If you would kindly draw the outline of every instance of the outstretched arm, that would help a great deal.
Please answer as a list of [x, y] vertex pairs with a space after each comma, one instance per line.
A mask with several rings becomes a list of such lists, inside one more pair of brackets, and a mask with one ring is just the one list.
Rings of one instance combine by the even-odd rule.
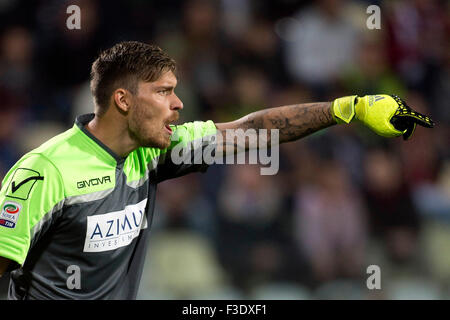
[[[394, 137], [403, 136], [405, 140], [409, 139], [413, 134], [417, 124], [431, 128], [435, 125], [430, 118], [413, 110], [402, 100], [398, 96], [381, 94], [379, 95], [368, 95], [363, 97], [353, 96], [348, 96], [336, 99], [332, 102], [321, 102], [291, 105], [262, 110], [250, 114], [236, 121], [216, 124], [223, 142], [219, 144], [219, 152], [221, 147], [232, 146], [232, 150], [236, 152], [248, 149], [250, 140], [257, 137], [260, 129], [267, 129], [267, 133], [262, 133], [269, 144], [293, 141], [299, 139], [317, 131], [331, 126], [335, 124], [347, 124], [353, 121], [357, 120], [371, 129], [379, 135], [386, 137]], [[270, 130], [279, 129], [279, 141], [271, 141]], [[227, 135], [227, 130], [234, 130], [235, 134]]]
[[249, 114], [233, 122], [221, 123], [215, 123], [222, 136], [225, 145], [235, 145], [235, 151], [247, 150], [249, 146], [249, 142], [252, 133], [245, 135], [245, 145], [238, 144], [239, 138], [232, 141], [226, 136], [226, 130], [233, 130], [242, 129], [244, 132], [249, 129], [254, 129], [257, 136], [259, 129], [267, 129], [267, 133], [266, 138], [269, 143], [271, 137], [270, 130], [275, 129], [279, 129], [279, 143], [293, 141], [301, 138], [320, 130], [336, 124], [332, 116], [330, 102], [319, 102], [313, 103], [299, 104], [284, 106], [262, 110]]
[[331, 112], [331, 102], [319, 102], [317, 103], [297, 104], [262, 110], [247, 115], [233, 122], [221, 123], [217, 123], [216, 126], [221, 132], [228, 129], [241, 129], [245, 130], [250, 129], [276, 129], [280, 130], [280, 142], [286, 142], [293, 141], [330, 126], [337, 123], [333, 118]]

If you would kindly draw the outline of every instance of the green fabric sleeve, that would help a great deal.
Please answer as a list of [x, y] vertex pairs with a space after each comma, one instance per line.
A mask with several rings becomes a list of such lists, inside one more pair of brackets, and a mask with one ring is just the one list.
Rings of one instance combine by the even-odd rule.
[[209, 120], [204, 122], [200, 121], [191, 122], [185, 123], [181, 125], [175, 126], [171, 126], [173, 130], [173, 134], [171, 139], [173, 141], [168, 149], [168, 151], [172, 149], [176, 146], [180, 144], [187, 145], [188, 143], [198, 139], [216, 134], [217, 130], [215, 125], [213, 121]]
[[28, 154], [21, 159], [7, 174], [4, 178], [0, 192], [0, 256], [7, 258], [23, 265], [27, 255], [33, 235], [36, 231], [34, 228], [47, 213], [51, 213], [57, 205], [61, 205], [65, 197], [64, 192], [64, 187], [60, 173], [54, 165], [45, 157], [39, 154]]

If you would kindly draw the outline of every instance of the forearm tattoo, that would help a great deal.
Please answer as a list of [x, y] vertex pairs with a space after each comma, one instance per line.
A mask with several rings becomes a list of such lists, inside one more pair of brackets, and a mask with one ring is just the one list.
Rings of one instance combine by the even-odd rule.
[[[242, 129], [244, 132], [249, 129], [255, 129], [257, 135], [259, 129], [267, 129], [267, 142], [271, 143], [271, 129], [279, 129], [279, 143], [293, 141], [301, 138], [320, 130], [336, 124], [331, 113], [331, 102], [317, 102], [319, 103], [298, 104], [262, 110], [250, 114], [235, 122], [228, 128], [233, 130]], [[230, 140], [225, 138], [225, 132], [222, 132], [223, 138], [223, 145], [234, 146], [236, 152], [248, 149], [248, 143], [251, 138], [251, 134], [244, 137], [245, 145], [240, 145], [243, 143], [237, 143], [237, 139]]]
[[331, 103], [327, 102], [321, 102], [319, 103], [299, 104], [286, 106], [264, 110], [248, 115], [248, 119], [244, 121], [243, 125], [244, 131], [246, 128], [265, 129], [280, 129], [280, 143], [292, 141], [299, 139], [317, 131], [336, 124], [331, 114]]

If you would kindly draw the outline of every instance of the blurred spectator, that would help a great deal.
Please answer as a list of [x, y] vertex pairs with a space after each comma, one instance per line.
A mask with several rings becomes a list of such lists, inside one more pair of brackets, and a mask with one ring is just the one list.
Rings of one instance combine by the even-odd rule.
[[290, 40], [285, 42], [286, 58], [288, 70], [296, 80], [309, 84], [318, 89], [322, 89], [334, 81], [342, 69], [353, 63], [358, 42], [358, 32], [355, 28], [346, 12], [345, 2], [338, 0], [320, 0], [313, 4], [311, 7], [301, 11], [294, 15], [295, 20], [291, 24], [286, 36]]
[[[219, 208], [221, 215], [219, 251], [224, 265], [234, 277], [235, 283], [245, 290], [254, 284], [258, 284], [283, 277], [284, 271], [290, 273], [287, 253], [291, 247], [286, 242], [283, 220], [289, 218], [284, 208], [283, 200], [276, 178], [272, 176], [262, 176], [259, 171], [260, 167], [256, 165], [234, 165], [226, 168], [228, 172], [219, 192]], [[289, 263], [294, 267], [296, 263], [293, 258]]]
[[[432, 100], [430, 104], [430, 108], [433, 113], [437, 119], [440, 119], [441, 123], [445, 125], [447, 129], [450, 124], [450, 109], [448, 106], [448, 102], [450, 98], [450, 37], [447, 35], [446, 44], [446, 48], [444, 51], [442, 64], [437, 67], [438, 73], [436, 76], [435, 82], [432, 82], [431, 88], [432, 92]], [[448, 24], [449, 25], [448, 29], [450, 30], [450, 20]], [[448, 129], [446, 134], [448, 135]]]
[[226, 33], [227, 37], [232, 38], [240, 38], [242, 30], [247, 30], [251, 21], [251, 0], [221, 0], [222, 22], [222, 26]]
[[1, 100], [0, 114], [0, 178], [2, 178], [18, 159], [21, 155], [21, 150], [18, 149], [15, 143], [17, 128], [21, 128], [21, 123], [23, 119], [23, 109], [21, 106], [19, 98], [11, 94], [11, 92], [0, 86], [0, 102]]
[[60, 121], [68, 125], [72, 124], [74, 120], [71, 116], [73, 89], [80, 85], [89, 78], [90, 66], [101, 49], [103, 49], [110, 34], [100, 28], [100, 18], [99, 1], [92, 1], [80, 0], [75, 3], [81, 8], [81, 29], [69, 30], [66, 25], [66, 20], [69, 16], [66, 12], [67, 6], [72, 3], [65, 1], [50, 1], [40, 2], [36, 13], [36, 33], [39, 37], [36, 46], [35, 64], [36, 72], [39, 76], [39, 82], [35, 83], [33, 104], [34, 116], [37, 120], [47, 120]]
[[29, 31], [23, 27], [16, 26], [7, 29], [3, 34], [1, 41], [0, 79], [0, 84], [17, 96], [21, 96], [23, 93], [27, 93], [31, 89], [32, 83], [36, 80], [34, 76], [32, 67], [33, 49], [32, 37]]
[[281, 50], [280, 41], [276, 34], [271, 21], [261, 18], [256, 19], [254, 18], [245, 30], [241, 31], [240, 37], [233, 39], [232, 46], [235, 60], [239, 63], [233, 63], [233, 69], [243, 66], [249, 68], [259, 69], [264, 72], [266, 77], [268, 77], [275, 87], [282, 87], [289, 83], [286, 73], [285, 66]]
[[388, 52], [391, 60], [397, 72], [401, 74], [407, 85], [429, 94], [432, 87], [431, 83], [433, 79], [437, 64], [441, 63], [445, 55], [446, 44], [448, 37], [448, 30], [446, 30], [446, 23], [448, 23], [448, 17], [446, 17], [444, 1], [432, 0], [421, 0], [409, 1], [401, 0], [403, 1], [386, 2], [388, 22], [387, 26], [389, 38]]
[[[66, 25], [66, 20], [68, 16], [66, 12], [67, 2], [55, 1], [42, 2], [38, 12], [38, 16], [39, 30], [45, 34], [42, 39], [38, 44], [39, 73], [45, 83], [53, 87], [52, 90], [60, 90], [68, 86], [80, 83], [89, 77], [90, 65], [94, 60], [101, 47], [104, 43], [105, 36], [99, 28], [100, 16], [99, 5], [98, 1], [91, 1], [81, 0], [76, 3], [82, 10], [81, 29], [69, 30]], [[53, 32], [48, 32], [50, 28]]]
[[267, 106], [267, 101], [270, 94], [270, 84], [265, 72], [257, 68], [243, 67], [238, 67], [235, 71], [231, 85], [234, 95], [235, 93], [236, 104], [231, 106], [223, 111], [227, 110], [229, 118], [237, 118], [254, 111], [258, 110]]
[[405, 93], [405, 89], [400, 80], [390, 68], [389, 62], [386, 55], [386, 42], [384, 33], [379, 33], [371, 34], [367, 33], [366, 37], [362, 39], [358, 47], [355, 48], [356, 64], [347, 70], [343, 69], [341, 77], [343, 86], [346, 92], [363, 96], [367, 94], [375, 94], [380, 93], [391, 94], [395, 94], [403, 97]]
[[414, 258], [417, 251], [418, 243], [418, 239], [421, 223], [420, 218], [413, 204], [410, 191], [404, 180], [403, 173], [398, 158], [389, 152], [379, 149], [370, 151], [366, 156], [365, 163], [365, 173], [366, 181], [365, 185], [366, 193], [366, 199], [368, 204], [370, 215], [370, 226], [374, 236], [380, 239], [385, 244], [387, 253], [390, 259], [397, 263], [409, 262]]
[[216, 243], [217, 225], [217, 218], [214, 213], [211, 205], [201, 190], [201, 186], [199, 185], [198, 174], [193, 174], [181, 177], [176, 180], [168, 180], [160, 184], [158, 191], [158, 212], [161, 228], [185, 228], [193, 231], [203, 236], [213, 243]]
[[296, 192], [295, 221], [295, 236], [299, 249], [303, 251], [311, 264], [313, 275], [318, 283], [321, 283], [343, 277], [357, 278], [362, 276], [362, 264], [363, 266], [366, 240], [366, 222], [364, 205], [358, 192], [351, 186], [347, 172], [338, 162], [332, 161], [315, 162], [309, 170], [313, 170], [308, 174], [314, 179], [313, 183], [301, 186]]
[[223, 208], [226, 220], [247, 223], [258, 224], [263, 226], [270, 224], [278, 213], [277, 211], [281, 204], [281, 200], [276, 183], [272, 177], [260, 175], [260, 167], [257, 165], [233, 165], [228, 168], [228, 174], [226, 179], [223, 184], [223, 190], [221, 193], [221, 207]]
[[217, 105], [223, 98], [227, 88], [220, 59], [225, 46], [219, 25], [219, 20], [218, 3], [213, 1], [197, 0], [190, 0], [184, 3], [181, 29], [182, 33], [181, 48], [183, 50], [180, 62], [180, 71], [183, 77], [189, 84], [199, 99], [199, 106], [193, 106], [206, 113], [208, 109], [217, 107]]

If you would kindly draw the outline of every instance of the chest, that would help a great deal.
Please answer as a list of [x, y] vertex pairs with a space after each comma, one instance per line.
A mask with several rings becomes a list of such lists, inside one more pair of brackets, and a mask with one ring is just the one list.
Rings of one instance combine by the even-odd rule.
[[155, 191], [147, 181], [138, 187], [129, 186], [119, 175], [116, 179], [116, 186], [112, 189], [70, 199], [69, 205], [65, 206], [56, 226], [56, 240], [63, 245], [75, 247], [84, 252], [102, 252], [114, 250], [130, 245], [140, 234], [148, 228], [153, 210]]

